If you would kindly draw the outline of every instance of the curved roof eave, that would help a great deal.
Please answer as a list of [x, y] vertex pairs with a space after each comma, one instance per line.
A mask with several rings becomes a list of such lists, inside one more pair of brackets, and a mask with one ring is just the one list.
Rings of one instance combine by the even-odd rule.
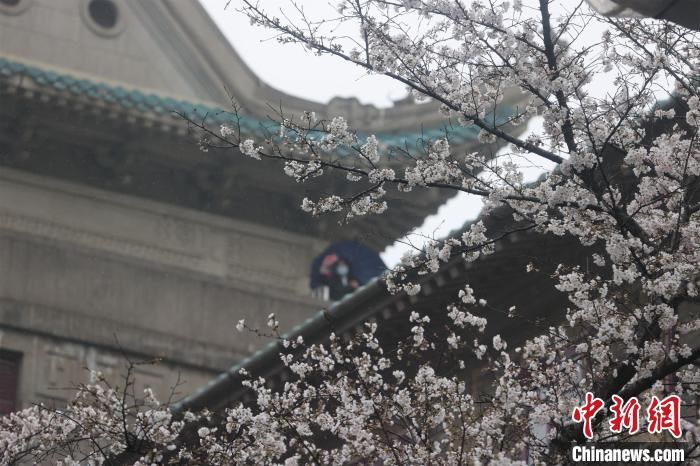
[[[234, 122], [237, 118], [243, 134], [252, 137], [263, 137], [277, 132], [277, 123], [257, 116], [245, 115], [235, 116], [229, 111], [211, 103], [190, 102], [140, 89], [127, 88], [117, 83], [102, 82], [56, 70], [25, 63], [16, 59], [0, 57], [0, 79], [8, 85], [65, 96], [83, 99], [92, 103], [99, 103], [111, 109], [116, 107], [125, 112], [147, 115], [165, 124], [162, 128], [166, 129], [168, 124], [178, 126], [186, 123], [179, 115], [186, 115], [193, 119], [206, 118], [208, 125], [215, 128], [222, 124]], [[478, 128], [450, 125], [443, 119], [435, 125], [407, 128], [402, 131], [374, 132], [381, 143], [388, 146], [396, 146], [413, 145], [419, 140], [433, 139], [448, 134], [452, 143], [458, 146], [475, 142], [479, 133]], [[497, 117], [503, 121], [508, 117], [511, 111], [510, 107], [503, 107]], [[361, 137], [369, 135], [368, 131], [357, 134]]]
[[[186, 2], [164, 2], [160, 3], [190, 37], [207, 72], [213, 75], [213, 81], [220, 83], [220, 92], [228, 91], [229, 95], [222, 96], [227, 103], [232, 97], [241, 105], [248, 115], [263, 119], [270, 113], [269, 105], [282, 106], [286, 113], [298, 115], [305, 111], [315, 111], [321, 119], [341, 115], [347, 118], [351, 126], [362, 132], [368, 131], [393, 133], [416, 132], [415, 121], [421, 121], [425, 127], [439, 127], [444, 125], [445, 120], [438, 112], [439, 106], [438, 102], [414, 103], [402, 103], [386, 108], [378, 108], [369, 104], [362, 104], [355, 98], [334, 98], [324, 104], [285, 93], [264, 82], [245, 62], [229, 42], [198, 0]], [[508, 92], [503, 106], [514, 107], [522, 97], [516, 93]]]

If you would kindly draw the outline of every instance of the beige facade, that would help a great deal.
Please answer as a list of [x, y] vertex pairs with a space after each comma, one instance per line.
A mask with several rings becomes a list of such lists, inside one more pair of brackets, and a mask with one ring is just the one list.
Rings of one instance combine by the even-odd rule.
[[[121, 383], [126, 361], [159, 360], [158, 364], [138, 366], [136, 376], [140, 386], [150, 386], [163, 398], [177, 382], [179, 396], [183, 397], [266, 342], [234, 329], [239, 318], [263, 327], [269, 313], [277, 314], [284, 330], [300, 323], [326, 304], [312, 297], [308, 285], [308, 269], [313, 257], [342, 233], [334, 221], [313, 222], [297, 209], [306, 192], [275, 169], [216, 153], [203, 154], [188, 134], [186, 122], [170, 114], [170, 104], [227, 108], [230, 89], [248, 116], [264, 118], [268, 102], [282, 103], [290, 111], [313, 110], [322, 115], [344, 113], [358, 127], [392, 132], [417, 121], [422, 114], [433, 114], [434, 106], [405, 106], [381, 110], [350, 99], [337, 99], [325, 106], [295, 98], [272, 89], [250, 72], [198, 3], [191, 0], [20, 0], [0, 2], [0, 379], [0, 410], [17, 409], [38, 402], [64, 404], [71, 396], [70, 387], [87, 380], [89, 370], [101, 370], [115, 385]], [[360, 223], [345, 236], [356, 238], [365, 231], [377, 232], [366, 241], [379, 249], [411, 227], [445, 200], [441, 193], [405, 203], [387, 223]]]
[[247, 334], [239, 334], [233, 329], [238, 318], [263, 326], [269, 312], [276, 312], [287, 327], [308, 317], [320, 305], [306, 293], [305, 273], [300, 274], [296, 263], [308, 263], [316, 248], [313, 239], [167, 205], [101, 191], [3, 168], [0, 173], [0, 266], [2, 270], [0, 309], [0, 348], [22, 354], [19, 405], [52, 400], [65, 401], [70, 392], [63, 389], [86, 380], [86, 369], [101, 370], [116, 383], [123, 374], [126, 359], [137, 361], [161, 358], [160, 364], [139, 366], [138, 380], [164, 395], [180, 376], [184, 395], [257, 347], [261, 342]]
[[[276, 313], [284, 330], [300, 324], [328, 304], [312, 297], [307, 283], [311, 260], [335, 239], [358, 239], [380, 251], [436, 210], [450, 193], [430, 189], [413, 196], [390, 193], [391, 215], [362, 218], [343, 228], [332, 218], [316, 221], [299, 210], [302, 197], [332, 191], [344, 181], [342, 175], [301, 186], [282, 174], [279, 166], [253, 161], [231, 151], [200, 152], [186, 122], [171, 111], [186, 108], [227, 109], [231, 92], [247, 118], [265, 120], [269, 103], [282, 104], [288, 115], [313, 110], [321, 117], [344, 114], [355, 128], [389, 139], [445, 128], [435, 104], [401, 103], [385, 110], [361, 104], [355, 99], [334, 99], [326, 104], [307, 101], [273, 90], [247, 68], [196, 0], [0, 0], [0, 376], [10, 383], [0, 385], [1, 406], [25, 407], [35, 402], [66, 402], [74, 384], [86, 381], [87, 369], [102, 371], [118, 384], [126, 360], [161, 360], [157, 365], [139, 366], [137, 379], [164, 397], [179, 379], [181, 397], [263, 345], [265, 341], [235, 331], [236, 322], [243, 318], [253, 325], [263, 325], [269, 313]], [[477, 145], [469, 128], [454, 137], [468, 151]]]

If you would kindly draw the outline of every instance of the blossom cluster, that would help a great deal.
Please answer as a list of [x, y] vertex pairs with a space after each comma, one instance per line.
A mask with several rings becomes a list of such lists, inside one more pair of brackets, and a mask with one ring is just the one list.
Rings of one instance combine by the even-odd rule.
[[[404, 315], [408, 332], [400, 341], [380, 341], [378, 323], [368, 322], [357, 335], [331, 335], [326, 344], [283, 339], [280, 357], [289, 377], [276, 389], [254, 374], [241, 373], [255, 401], [227, 408], [219, 418], [196, 415], [196, 436], [184, 435], [183, 420], [174, 421], [167, 410], [132, 416], [123, 428], [123, 405], [110, 390], [71, 406], [70, 419], [36, 408], [3, 419], [0, 440], [15, 455], [27, 450], [43, 455], [67, 452], [72, 440], [88, 450], [84, 457], [99, 464], [109, 455], [133, 450], [141, 463], [222, 464], [558, 464], [566, 461], [570, 446], [586, 438], [570, 415], [589, 391], [604, 400], [637, 398], [644, 403], [674, 395], [683, 401], [682, 438], [691, 452], [698, 446], [699, 317], [691, 308], [697, 304], [700, 273], [700, 103], [698, 34], [666, 22], [605, 18], [565, 1], [340, 0], [336, 19], [320, 18], [269, 15], [258, 2], [240, 0], [240, 9], [256, 24], [275, 30], [281, 42], [301, 44], [317, 53], [332, 55], [404, 83], [416, 98], [437, 101], [448, 123], [477, 128], [484, 151], [466, 153], [446, 135], [410, 147], [386, 148], [376, 136], [362, 137], [343, 116], [320, 120], [315, 114], [280, 115], [279, 133], [260, 140], [249, 139], [233, 125], [211, 132], [207, 138], [223, 140], [243, 156], [277, 160], [286, 174], [300, 183], [339, 173], [344, 174], [344, 189], [303, 201], [302, 208], [312, 214], [342, 213], [345, 220], [390, 211], [389, 192], [415, 196], [428, 189], [453, 189], [483, 199], [483, 216], [452, 237], [428, 241], [422, 250], [407, 254], [385, 279], [390, 292], [408, 294], [407, 303], [421, 298], [429, 275], [461, 260], [475, 269], [504, 239], [522, 234], [571, 238], [591, 260], [557, 264], [550, 271], [538, 257], [521, 274], [535, 274], [542, 282], [542, 291], [564, 296], [569, 305], [549, 311], [557, 320], [514, 343], [491, 329], [496, 319], [523, 319], [516, 301], [508, 309], [496, 309], [468, 283], [471, 272], [448, 308]], [[523, 165], [553, 163], [554, 169], [535, 184], [524, 184]], [[524, 105], [510, 110], [506, 120], [496, 118], [509, 91], [524, 95]], [[520, 125], [535, 114], [542, 120], [542, 128], [521, 138]], [[627, 440], [623, 432], [599, 438], [601, 442]], [[489, 219], [497, 214], [509, 220], [492, 229]], [[496, 158], [488, 148], [496, 142], [507, 153]], [[613, 83], [609, 92], [597, 92], [603, 77]], [[358, 37], [334, 32], [351, 26]], [[280, 323], [271, 315], [268, 324], [275, 333]], [[108, 433], [98, 441], [94, 428]]]

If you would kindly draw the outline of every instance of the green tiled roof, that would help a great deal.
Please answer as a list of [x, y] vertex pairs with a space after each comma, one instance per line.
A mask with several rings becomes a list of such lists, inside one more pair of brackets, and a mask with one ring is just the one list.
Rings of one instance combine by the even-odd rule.
[[[9, 59], [0, 57], [0, 79], [21, 76], [30, 77], [36, 84], [57, 90], [95, 99], [121, 106], [127, 109], [164, 115], [176, 113], [184, 114], [193, 119], [200, 119], [206, 116], [208, 124], [216, 126], [234, 121], [234, 115], [223, 109], [149, 93], [138, 90], [77, 77], [26, 64]], [[424, 128], [418, 132], [380, 133], [376, 135], [381, 142], [389, 146], [412, 146], [420, 139], [434, 139], [445, 136], [446, 131], [453, 143], [462, 144], [475, 139], [480, 131], [476, 126], [467, 127], [455, 126], [450, 128], [442, 127]], [[270, 131], [274, 134], [277, 130], [274, 122], [248, 116], [240, 116], [239, 121], [242, 132], [252, 136], [265, 134]], [[497, 120], [504, 121], [510, 111], [497, 115]], [[362, 138], [367, 134], [357, 134]]]

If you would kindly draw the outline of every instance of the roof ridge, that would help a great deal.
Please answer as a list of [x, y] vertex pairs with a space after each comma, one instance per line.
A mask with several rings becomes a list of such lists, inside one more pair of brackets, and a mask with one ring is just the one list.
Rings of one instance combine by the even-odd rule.
[[[9, 56], [0, 57], [0, 77], [11, 78], [18, 75], [28, 76], [37, 84], [56, 90], [98, 99], [124, 107], [142, 111], [148, 111], [158, 114], [174, 113], [208, 119], [210, 125], [219, 125], [238, 121], [244, 133], [256, 136], [264, 136], [271, 128], [275, 128], [272, 133], [276, 133], [277, 123], [246, 115], [237, 115], [211, 102], [192, 102], [185, 99], [160, 93], [149, 89], [135, 88], [118, 82], [101, 79], [97, 80], [93, 77], [54, 67], [48, 67]], [[431, 139], [448, 135], [452, 142], [458, 145], [477, 139], [479, 129], [474, 126], [451, 125], [446, 121], [444, 125], [428, 128], [420, 128], [415, 131], [407, 131], [392, 133], [376, 133], [380, 142], [388, 146], [397, 146], [414, 145], [417, 140]], [[505, 119], [510, 112], [498, 113], [497, 118]], [[369, 133], [361, 132], [357, 136], [366, 137]]]

